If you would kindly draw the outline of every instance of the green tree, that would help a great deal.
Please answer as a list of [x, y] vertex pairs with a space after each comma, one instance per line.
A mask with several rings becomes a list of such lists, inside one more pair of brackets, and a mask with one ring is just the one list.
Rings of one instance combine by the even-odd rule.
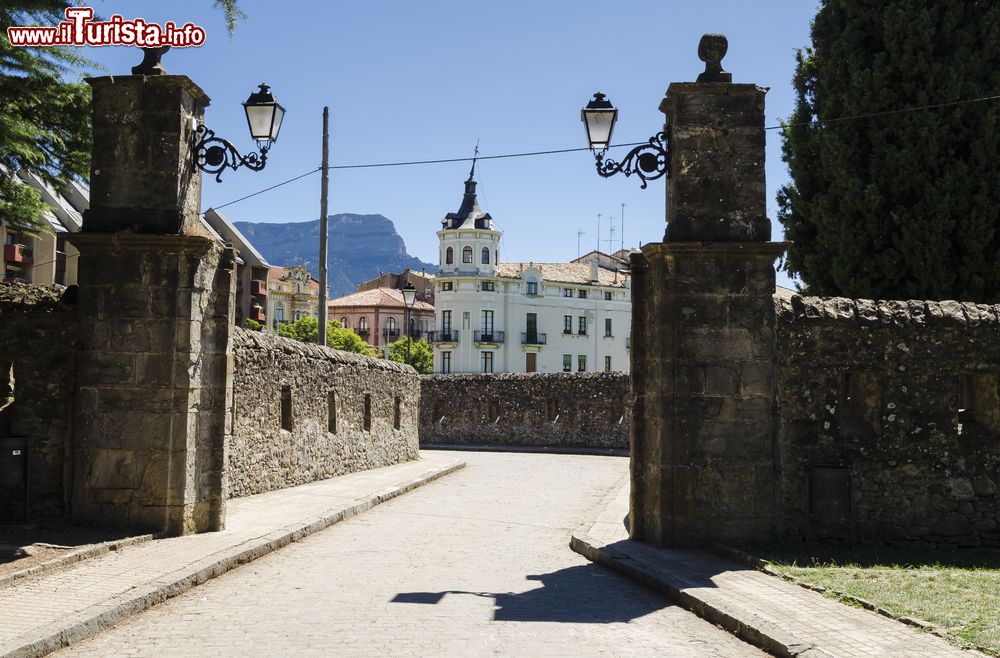
[[429, 343], [424, 340], [414, 341], [409, 337], [405, 337], [390, 344], [388, 351], [388, 359], [402, 363], [407, 363], [407, 345], [410, 344], [410, 356], [409, 363], [421, 374], [429, 374], [433, 372], [433, 352]]
[[[328, 320], [327, 325], [327, 346], [335, 349], [362, 354], [368, 356], [377, 356], [378, 352], [370, 347], [352, 330], [343, 328], [338, 321]], [[291, 323], [279, 323], [278, 328], [278, 334], [284, 337], [310, 343], [318, 343], [318, 318], [308, 316]]]
[[256, 331], [260, 332], [263, 328], [263, 324], [257, 321], [252, 318], [245, 318], [243, 323], [243, 327], [248, 330], [252, 331]]
[[[90, 88], [80, 80], [83, 73], [96, 67], [75, 47], [13, 47], [7, 36], [7, 27], [21, 25], [53, 26], [65, 19], [64, 9], [77, 3], [55, 0], [5, 0], [0, 6], [0, 108], [0, 204], [0, 221], [15, 229], [32, 233], [50, 229], [42, 217], [45, 206], [36, 190], [13, 180], [19, 170], [32, 172], [58, 189], [70, 180], [89, 177], [91, 143]], [[228, 30], [232, 32], [243, 15], [237, 6], [237, 0], [216, 0], [214, 4], [224, 12]]]
[[783, 131], [783, 153], [792, 181], [778, 192], [779, 218], [792, 245], [786, 269], [801, 276], [811, 294], [890, 299], [956, 299], [987, 302], [1000, 302], [1000, 165], [1000, 102], [986, 101], [840, 121], [834, 119], [1000, 94], [1000, 5], [992, 0], [823, 0], [812, 26], [812, 46], [798, 53], [794, 79], [796, 106]]

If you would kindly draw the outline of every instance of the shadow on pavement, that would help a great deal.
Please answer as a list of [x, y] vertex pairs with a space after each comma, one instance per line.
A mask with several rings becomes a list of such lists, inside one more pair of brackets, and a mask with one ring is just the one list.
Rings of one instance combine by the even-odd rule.
[[496, 606], [494, 621], [524, 621], [570, 623], [609, 623], [622, 622], [641, 617], [671, 605], [665, 600], [651, 593], [644, 596], [637, 596], [631, 591], [628, 596], [616, 596], [615, 591], [620, 589], [623, 581], [619, 576], [597, 565], [589, 564], [570, 567], [546, 574], [526, 576], [528, 580], [540, 582], [542, 586], [520, 593], [499, 593], [452, 590], [440, 592], [419, 592], [399, 593], [391, 601], [397, 603], [437, 604], [447, 595], [467, 595], [494, 598]]

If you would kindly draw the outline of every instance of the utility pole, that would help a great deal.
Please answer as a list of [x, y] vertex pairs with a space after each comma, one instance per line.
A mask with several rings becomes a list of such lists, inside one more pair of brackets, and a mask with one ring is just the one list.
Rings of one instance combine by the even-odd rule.
[[597, 215], [597, 237], [596, 235], [597, 243], [597, 251], [600, 252], [600, 221], [603, 214], [599, 213]]
[[324, 347], [327, 343], [326, 338], [328, 282], [328, 197], [329, 171], [329, 106], [323, 106], [323, 122], [320, 215], [320, 259], [319, 276], [320, 280], [318, 326], [318, 343]]

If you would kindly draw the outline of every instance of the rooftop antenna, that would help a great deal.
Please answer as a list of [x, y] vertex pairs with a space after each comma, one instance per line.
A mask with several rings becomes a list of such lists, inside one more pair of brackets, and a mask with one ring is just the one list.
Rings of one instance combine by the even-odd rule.
[[581, 236], [585, 235], [587, 234], [583, 231], [578, 229], [577, 233], [578, 241], [578, 254], [577, 259], [581, 256], [580, 250], [581, 252]]
[[476, 162], [478, 158], [479, 148], [479, 140], [477, 137], [477, 141], [474, 150], [474, 156], [472, 162], [472, 166], [470, 170], [469, 179], [470, 181], [474, 179], [475, 169]]
[[597, 251], [600, 252], [600, 222], [602, 215], [601, 213], [597, 213]]
[[621, 203], [621, 219], [620, 223], [621, 229], [621, 239], [620, 237], [621, 245], [621, 249], [624, 250], [624, 209], [627, 203]]

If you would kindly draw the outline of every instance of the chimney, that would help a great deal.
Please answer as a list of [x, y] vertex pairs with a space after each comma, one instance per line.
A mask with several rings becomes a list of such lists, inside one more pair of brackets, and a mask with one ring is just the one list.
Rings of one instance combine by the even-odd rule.
[[590, 282], [595, 285], [598, 281], [598, 271], [599, 265], [596, 257], [590, 264]]

